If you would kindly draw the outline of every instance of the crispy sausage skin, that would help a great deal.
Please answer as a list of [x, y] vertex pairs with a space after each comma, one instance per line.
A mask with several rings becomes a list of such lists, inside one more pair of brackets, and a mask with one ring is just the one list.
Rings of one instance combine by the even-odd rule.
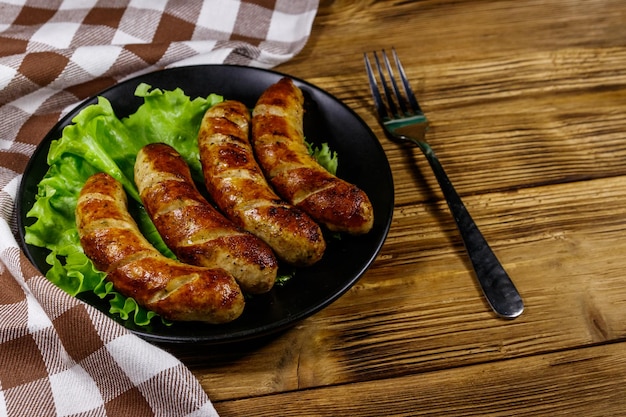
[[359, 188], [331, 174], [319, 164], [309, 153], [304, 140], [303, 125], [303, 105], [304, 101], [302, 91], [288, 78], [284, 78], [264, 91], [253, 109], [251, 140], [256, 157], [266, 176], [278, 195], [305, 212], [332, 231], [345, 232], [358, 235], [366, 233], [372, 228], [374, 216], [372, 205], [367, 195]]
[[245, 292], [256, 294], [269, 291], [275, 282], [278, 266], [276, 258], [270, 247], [263, 241], [252, 234], [237, 227], [214, 208], [200, 193], [194, 183], [188, 166], [179, 153], [169, 145], [161, 143], [153, 143], [142, 148], [138, 154], [134, 168], [135, 181], [145, 208], [164, 241], [182, 262], [207, 267], [220, 267], [231, 273]]
[[303, 212], [280, 199], [270, 187], [255, 159], [248, 137], [249, 133], [250, 112], [244, 104], [236, 101], [225, 101], [208, 109], [203, 118], [199, 132], [198, 141], [205, 182], [207, 190], [222, 212], [236, 224], [254, 234], [269, 244], [279, 258], [290, 264], [298, 266], [308, 266], [318, 261], [323, 255], [326, 245], [319, 225]]
[[107, 274], [107, 278], [121, 294], [132, 297], [141, 305], [156, 312], [167, 319], [189, 321], [201, 321], [218, 324], [234, 320], [243, 312], [244, 298], [238, 285], [230, 273], [222, 269], [212, 269], [184, 264], [166, 257], [156, 250], [143, 236], [128, 211], [126, 194], [120, 183], [107, 174], [99, 173], [89, 178], [80, 193], [76, 209], [76, 221], [82, 247], [97, 268]]

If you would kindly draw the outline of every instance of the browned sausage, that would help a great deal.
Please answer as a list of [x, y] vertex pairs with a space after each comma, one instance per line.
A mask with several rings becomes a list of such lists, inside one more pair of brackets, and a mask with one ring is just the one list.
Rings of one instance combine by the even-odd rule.
[[325, 248], [325, 242], [319, 225], [303, 212], [280, 199], [270, 187], [256, 161], [248, 138], [250, 114], [245, 105], [236, 101], [225, 101], [208, 109], [202, 121], [198, 138], [201, 161], [207, 190], [223, 213], [236, 224], [261, 238], [270, 245], [278, 257], [291, 264], [299, 266], [311, 265], [322, 258]]
[[84, 252], [97, 268], [107, 274], [107, 278], [120, 293], [133, 298], [141, 305], [170, 320], [201, 321], [212, 323], [225, 323], [236, 319], [244, 310], [244, 298], [233, 276], [223, 269], [212, 269], [184, 264], [164, 256], [153, 247], [141, 233], [127, 209], [127, 197], [120, 183], [107, 174], [99, 173], [89, 178], [80, 193], [76, 209], [77, 227]]
[[269, 291], [275, 282], [278, 266], [276, 258], [270, 247], [258, 237], [237, 227], [214, 208], [200, 193], [194, 183], [188, 166], [179, 153], [169, 145], [158, 143], [146, 145], [139, 151], [134, 168], [135, 181], [145, 208], [166, 244], [182, 262], [209, 267], [221, 267], [231, 273], [245, 292], [254, 293], [263, 293]]
[[372, 205], [367, 195], [359, 188], [331, 174], [319, 164], [309, 153], [304, 140], [303, 123], [303, 93], [289, 78], [284, 78], [270, 87], [262, 94], [253, 110], [251, 139], [256, 157], [270, 183], [281, 197], [304, 211], [317, 221], [327, 226], [329, 230], [359, 234], [367, 233], [372, 227], [374, 216]]

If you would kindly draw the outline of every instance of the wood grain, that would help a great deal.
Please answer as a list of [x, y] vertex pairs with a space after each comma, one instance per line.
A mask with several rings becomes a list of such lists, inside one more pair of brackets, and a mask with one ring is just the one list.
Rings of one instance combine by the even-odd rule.
[[[396, 202], [390, 233], [377, 260], [353, 288], [332, 305], [280, 335], [232, 346], [168, 347], [191, 368], [223, 416], [248, 415], [372, 416], [435, 415], [439, 416], [626, 415], [626, 227], [626, 100], [626, 3], [617, 0], [385, 1], [339, 1], [321, 1], [310, 40], [300, 54], [276, 70], [307, 80], [332, 93], [359, 114], [379, 138], [393, 170]], [[388, 141], [376, 119], [363, 65], [363, 52], [393, 47], [397, 50], [432, 126], [427, 136], [474, 218], [525, 298], [526, 311], [513, 321], [495, 318], [482, 298], [458, 233], [427, 163], [418, 150]]]
[[[595, 180], [583, 200], [572, 193], [579, 188], [570, 184], [543, 187], [538, 195], [536, 189], [490, 195], [488, 208], [507, 215], [484, 218], [479, 197], [468, 198], [467, 203], [526, 301], [526, 312], [514, 321], [495, 319], [483, 301], [451, 219], [437, 219], [446, 216], [443, 210], [418, 209], [397, 211], [391, 233], [380, 257], [355, 287], [331, 306], [277, 338], [257, 344], [230, 347], [226, 355], [218, 347], [186, 360], [203, 384], [216, 400], [311, 388], [320, 385], [349, 383], [355, 380], [372, 380], [501, 360], [626, 339], [626, 289], [622, 273], [626, 268], [626, 222], [626, 206], [618, 204], [616, 196], [626, 202], [626, 179]], [[227, 372], [234, 364], [247, 371], [236, 379]], [[545, 210], [552, 208], [554, 216], [534, 217], [538, 206]], [[575, 208], [572, 212], [557, 213], [560, 204]], [[206, 362], [217, 364], [206, 374]], [[616, 199], [612, 205], [607, 202], [609, 195]], [[408, 253], [400, 248], [416, 248]], [[579, 227], [582, 216], [586, 227]], [[509, 210], [514, 202], [515, 212]]]
[[[324, 387], [314, 391], [299, 391], [215, 404], [220, 415], [301, 416], [304, 409], [307, 416], [371, 416], [375, 415], [396, 416], [535, 416], [540, 415], [563, 416], [579, 415], [600, 417], [622, 415], [626, 405], [623, 389], [626, 379], [621, 371], [626, 365], [626, 354], [620, 343], [591, 348], [533, 356], [513, 361], [494, 362], [473, 366], [411, 375], [390, 380], [380, 380], [357, 384]], [[375, 414], [371, 410], [379, 410], [382, 414]]]

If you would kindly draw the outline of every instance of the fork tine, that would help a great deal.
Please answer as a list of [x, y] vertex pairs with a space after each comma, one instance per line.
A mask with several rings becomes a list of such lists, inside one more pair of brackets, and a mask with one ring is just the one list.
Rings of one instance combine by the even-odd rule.
[[373, 98], [374, 98], [375, 106], [378, 112], [380, 119], [384, 120], [390, 117], [388, 114], [379, 89], [370, 61], [368, 57], [367, 53], [364, 53], [364, 59], [370, 87]]
[[[369, 80], [371, 91], [381, 120], [398, 119], [411, 116], [423, 116], [424, 114], [409, 83], [406, 73], [394, 48], [392, 48], [392, 53], [393, 63], [400, 77], [402, 88], [400, 88], [390, 59], [384, 48], [381, 52], [383, 65], [376, 51], [372, 52], [376, 68], [375, 71], [367, 53], [364, 53], [365, 65]], [[391, 89], [386, 78], [388, 77], [391, 84]], [[382, 94], [380, 90], [379, 85], [382, 86]], [[375, 73], [377, 72], [378, 80]], [[398, 106], [400, 110], [398, 113]]]
[[[374, 57], [377, 69], [383, 89], [385, 96], [387, 99], [387, 104], [391, 113], [391, 117], [395, 117], [397, 114], [397, 108], [393, 99], [391, 91], [388, 86], [383, 70], [378, 57], [378, 53], [374, 52]], [[393, 83], [393, 78], [390, 73], [390, 77]]]
[[394, 60], [402, 81], [406, 96], [414, 112], [419, 114], [423, 114], [415, 95], [412, 90], [404, 69], [394, 48], [392, 48], [392, 52]]
[[[389, 59], [384, 49], [381, 53], [388, 74], [390, 79], [393, 91], [397, 102], [403, 115], [407, 115], [407, 109], [405, 104], [406, 100], [402, 96], [398, 87], [393, 69], [392, 68]], [[394, 49], [394, 57], [396, 57]], [[397, 60], [396, 65], [397, 67]]]

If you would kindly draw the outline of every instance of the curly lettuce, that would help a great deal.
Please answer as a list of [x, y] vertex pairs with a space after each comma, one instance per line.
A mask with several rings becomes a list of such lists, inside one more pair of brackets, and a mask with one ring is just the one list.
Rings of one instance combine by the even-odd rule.
[[331, 150], [328, 143], [322, 143], [320, 147], [313, 146], [311, 143], [305, 141], [309, 154], [314, 157], [321, 166], [334, 175], [336, 175], [337, 170], [339, 161], [338, 160], [338, 156], [336, 152]]
[[141, 307], [131, 298], [125, 297], [115, 291], [103, 272], [97, 270], [83, 252], [76, 227], [74, 213], [79, 193], [88, 177], [97, 172], [106, 172], [122, 184], [130, 198], [129, 208], [143, 233], [153, 245], [165, 255], [174, 258], [173, 254], [166, 246], [141, 205], [138, 191], [134, 183], [133, 169], [137, 153], [146, 144], [156, 142], [167, 143], [176, 149], [189, 164], [195, 178], [201, 178], [201, 168], [198, 156], [197, 134], [203, 114], [212, 106], [222, 101], [223, 97], [216, 94], [191, 100], [181, 89], [166, 92], [141, 83], [134, 94], [144, 98], [144, 103], [131, 115], [123, 119], [117, 118], [109, 100], [99, 96], [97, 103], [84, 108], [62, 132], [61, 138], [51, 142], [47, 160], [49, 168], [39, 184], [35, 204], [26, 216], [35, 218], [35, 222], [25, 229], [25, 241], [30, 245], [47, 248], [50, 252], [45, 261], [51, 266], [46, 274], [47, 278], [72, 296], [90, 292], [109, 302], [109, 311], [123, 320], [131, 320], [139, 326], [147, 326], [156, 314]]

